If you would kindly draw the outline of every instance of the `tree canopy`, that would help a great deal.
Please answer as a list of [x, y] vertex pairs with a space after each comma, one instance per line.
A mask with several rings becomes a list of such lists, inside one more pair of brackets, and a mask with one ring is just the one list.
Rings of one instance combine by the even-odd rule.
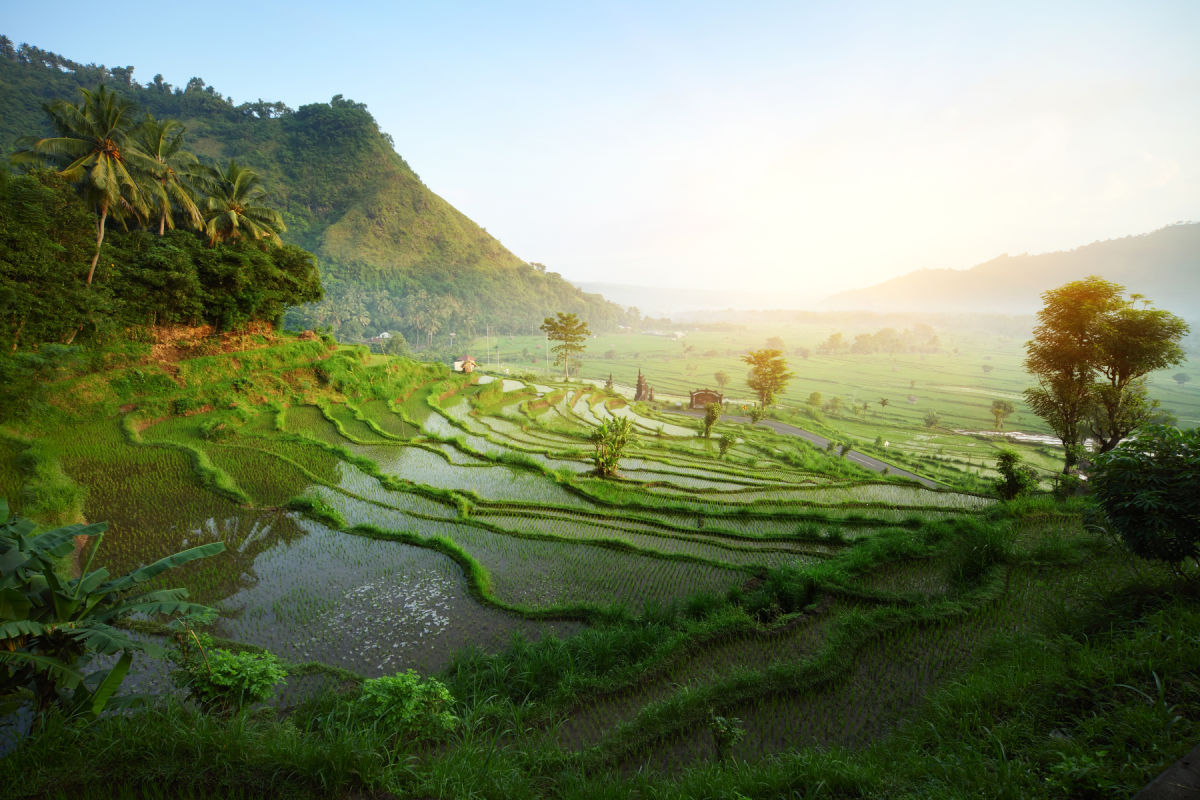
[[780, 350], [768, 348], [753, 351], [742, 357], [743, 361], [750, 365], [746, 381], [748, 385], [757, 395], [761, 407], [765, 408], [774, 404], [776, 398], [783, 390], [793, 374], [787, 370], [787, 365]]
[[1039, 384], [1024, 391], [1028, 405], [1051, 426], [1066, 449], [1064, 474], [1078, 462], [1084, 437], [1090, 433], [1102, 453], [1110, 451], [1132, 431], [1151, 420], [1155, 405], [1146, 398], [1144, 376], [1149, 372], [1182, 362], [1185, 357], [1179, 342], [1188, 331], [1187, 323], [1172, 313], [1154, 308], [1138, 294], [1126, 299], [1124, 286], [1093, 276], [1045, 292], [1033, 339], [1026, 343], [1026, 367]]
[[585, 351], [587, 337], [591, 335], [586, 322], [579, 320], [574, 313], [557, 312], [556, 317], [546, 317], [540, 328], [550, 340], [558, 343], [551, 348], [556, 355], [555, 364], [562, 364], [564, 368], [564, 380], [569, 380], [571, 358]]

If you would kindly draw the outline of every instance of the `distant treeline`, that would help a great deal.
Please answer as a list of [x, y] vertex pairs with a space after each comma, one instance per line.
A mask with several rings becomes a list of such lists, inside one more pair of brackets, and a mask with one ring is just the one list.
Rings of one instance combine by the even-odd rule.
[[889, 327], [880, 329], [874, 333], [865, 333], [856, 335], [852, 343], [847, 341], [841, 332], [835, 332], [817, 347], [817, 353], [825, 355], [839, 354], [914, 353], [937, 353], [940, 349], [939, 337], [933, 328], [924, 324], [918, 324], [912, 328], [901, 331]]

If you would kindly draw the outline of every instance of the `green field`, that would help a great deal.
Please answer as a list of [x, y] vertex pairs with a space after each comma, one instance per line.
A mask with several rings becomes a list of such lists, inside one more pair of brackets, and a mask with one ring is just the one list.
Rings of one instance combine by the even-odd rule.
[[[1020, 395], [1018, 344], [983, 357], [980, 350], [908, 358], [812, 356], [792, 364], [798, 375], [775, 416], [933, 480], [931, 486], [857, 466], [840, 454], [758, 425], [721, 421], [715, 431], [736, 439], [724, 458], [694, 419], [674, 414], [672, 397], [718, 369], [739, 376], [734, 341], [696, 332], [696, 350], [721, 348], [721, 355], [684, 358], [677, 342], [643, 335], [594, 340], [590, 350], [619, 349], [615, 360], [589, 359], [585, 374], [627, 373], [641, 362], [664, 402], [640, 405], [589, 384], [562, 385], [546, 377], [493, 380], [340, 348], [308, 376], [304, 364], [284, 363], [292, 378], [234, 383], [240, 367], [215, 356], [180, 371], [196, 381], [109, 403], [95, 377], [65, 378], [41, 425], [0, 438], [0, 493], [46, 520], [108, 520], [102, 560], [119, 572], [188, 546], [220, 540], [227, 550], [168, 576], [221, 612], [210, 633], [241, 648], [272, 650], [298, 671], [283, 696], [310, 700], [318, 688], [414, 669], [447, 682], [463, 727], [444, 745], [400, 744], [408, 779], [385, 767], [378, 781], [423, 796], [502, 796], [500, 770], [508, 770], [520, 796], [589, 796], [587, 780], [614, 796], [692, 796], [706, 774], [724, 788], [711, 796], [767, 797], [798, 780], [857, 787], [830, 796], [940, 796], [962, 776], [919, 777], [935, 758], [921, 737], [951, 735], [956, 690], [994, 669], [1041, 680], [1038, 652], [1074, 647], [1077, 620], [1097, 615], [1115, 592], [1153, 593], [1177, 580], [1163, 567], [1130, 566], [1128, 554], [1086, 522], [1080, 503], [999, 505], [989, 489], [998, 439], [962, 431], [986, 430], [990, 397]], [[1087, 795], [1099, 774], [1128, 794], [1188, 747], [1200, 724], [1180, 716], [1160, 738], [1138, 739], [1158, 722], [1138, 719], [1122, 748], [1109, 744], [1092, 771], [1054, 766], [1102, 745], [1082, 732], [1069, 750], [1050, 733], [1073, 725], [1040, 708], [1011, 731], [994, 720], [961, 739], [984, 774], [1015, 756], [1026, 766], [1011, 796]], [[1106, 673], [1090, 661], [1078, 667], [1103, 705], [1132, 710], [1165, 679], [1176, 710], [1197, 694], [1185, 661], [1142, 648], [1150, 661], [1121, 656]], [[640, 434], [611, 479], [592, 474], [590, 434], [611, 416], [629, 416]], [[891, 393], [896, 401], [857, 416], [802, 410], [810, 391], [864, 398]], [[1049, 475], [1056, 467], [1056, 447], [1010, 444]], [[711, 719], [731, 719], [743, 734], [721, 755]], [[129, 684], [159, 688], [163, 670], [143, 661]], [[1043, 692], [1075, 691], [1074, 677], [1051, 671]], [[1193, 388], [1170, 400], [1181, 417], [1198, 413]], [[1027, 412], [1017, 412], [1009, 428], [1044, 432]], [[1092, 624], [1088, 647], [1121, 648]], [[949, 423], [928, 429], [919, 417], [934, 406]], [[901, 765], [889, 778], [876, 771], [895, 758]], [[284, 791], [280, 772], [261, 791]], [[539, 784], [538, 774], [555, 776], [556, 790]]]

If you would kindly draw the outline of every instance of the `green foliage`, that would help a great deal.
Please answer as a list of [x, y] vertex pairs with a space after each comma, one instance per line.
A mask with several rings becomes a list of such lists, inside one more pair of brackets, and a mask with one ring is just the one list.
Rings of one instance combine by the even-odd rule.
[[[0, 707], [11, 709], [28, 700], [39, 714], [55, 707], [93, 720], [107, 705], [129, 669], [134, 651], [158, 652], [115, 625], [130, 615], [210, 614], [212, 609], [187, 602], [185, 589], [161, 589], [131, 596], [129, 592], [169, 569], [221, 552], [225, 545], [219, 542], [196, 547], [167, 557], [115, 579], [104, 569], [90, 570], [107, 525], [69, 525], [37, 534], [31, 521], [9, 516], [7, 503], [0, 498]], [[77, 536], [94, 542], [79, 578], [69, 579], [60, 576], [61, 560], [74, 550]], [[122, 654], [114, 666], [86, 676], [81, 670], [95, 655], [111, 655]]]
[[723, 433], [718, 440], [718, 444], [719, 454], [721, 458], [725, 457], [729, 450], [736, 442], [736, 438], [728, 433]]
[[352, 703], [352, 710], [357, 718], [371, 725], [382, 728], [398, 739], [407, 740], [435, 740], [453, 730], [459, 721], [452, 713], [454, 699], [447, 687], [435, 678], [424, 679], [412, 669], [403, 672], [365, 681], [359, 694]]
[[1169, 426], [1155, 425], [1142, 428], [1134, 439], [1096, 457], [1089, 483], [1107, 517], [1133, 552], [1143, 557], [1156, 559], [1177, 565], [1184, 560], [1200, 558], [1200, 463], [1200, 428], [1183, 431]]
[[556, 317], [546, 317], [540, 327], [550, 341], [558, 342], [551, 348], [555, 354], [555, 364], [562, 364], [564, 368], [564, 380], [569, 380], [571, 359], [586, 350], [585, 340], [591, 335], [586, 322], [579, 320], [574, 313], [557, 312]]
[[935, 409], [928, 409], [923, 419], [924, 425], [928, 428], [933, 428], [938, 427], [941, 423], [941, 416]]
[[1006, 500], [1011, 500], [1036, 489], [1038, 482], [1037, 474], [1031, 467], [1022, 464], [1020, 455], [1010, 450], [1001, 450], [998, 455], [995, 467], [1002, 477], [996, 483], [996, 491], [1000, 498]]
[[704, 437], [709, 438], [712, 428], [719, 420], [723, 412], [723, 406], [719, 403], [714, 402], [706, 405], [705, 409], [704, 426]]
[[597, 473], [603, 477], [611, 477], [616, 474], [621, 459], [626, 449], [637, 442], [637, 438], [632, 420], [627, 417], [615, 417], [607, 419], [594, 431], [592, 438], [595, 450], [593, 460]]
[[783, 391], [787, 383], [794, 375], [788, 371], [780, 349], [769, 349], [755, 350], [742, 357], [742, 361], [750, 366], [747, 378], [747, 384], [755, 393], [759, 400], [760, 406], [765, 407], [773, 405], [777, 396]]
[[1155, 405], [1146, 400], [1143, 376], [1150, 372], [1183, 362], [1185, 356], [1179, 342], [1188, 331], [1188, 325], [1176, 315], [1137, 303], [1138, 296], [1126, 300], [1123, 286], [1092, 276], [1045, 292], [1033, 339], [1026, 343], [1026, 368], [1039, 383], [1025, 392], [1026, 403], [1053, 428], [1066, 450], [1064, 472], [1069, 472], [1079, 458], [1077, 448], [1087, 432], [1098, 441], [1100, 452], [1108, 452], [1135, 429], [1151, 420]]
[[951, 583], [960, 588], [967, 588], [977, 585], [992, 566], [1002, 561], [1008, 556], [1011, 544], [1011, 531], [1004, 523], [991, 523], [974, 519], [963, 518], [955, 521], [949, 534], [949, 543], [947, 547], [947, 574]]
[[727, 717], [719, 715], [710, 707], [708, 717], [708, 727], [713, 739], [715, 754], [719, 762], [724, 762], [729, 759], [732, 749], [745, 737], [746, 731], [742, 724], [742, 720], [736, 717]]
[[287, 672], [277, 657], [268, 652], [233, 651], [209, 646], [202, 635], [199, 647], [183, 651], [179, 658], [181, 668], [173, 673], [173, 679], [180, 685], [188, 689], [190, 696], [208, 712], [227, 716], [253, 703], [266, 702], [274, 693], [274, 687], [286, 678]]

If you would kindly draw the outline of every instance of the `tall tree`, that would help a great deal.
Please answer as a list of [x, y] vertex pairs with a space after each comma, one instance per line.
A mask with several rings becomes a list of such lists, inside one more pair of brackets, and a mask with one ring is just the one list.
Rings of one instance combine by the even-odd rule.
[[551, 348], [556, 355], [555, 363], [564, 365], [564, 380], [569, 380], [571, 358], [583, 352], [586, 348], [585, 341], [591, 335], [586, 322], [579, 320], [574, 313], [557, 312], [555, 317], [546, 317], [539, 329], [543, 331], [550, 340], [558, 343]]
[[196, 182], [206, 196], [200, 205], [204, 223], [211, 243], [242, 238], [267, 241], [276, 244], [283, 243], [279, 235], [287, 229], [277, 210], [259, 204], [267, 196], [257, 173], [231, 159], [225, 169], [215, 166], [201, 166], [195, 173]]
[[185, 130], [182, 124], [175, 120], [159, 121], [148, 115], [134, 132], [134, 139], [138, 146], [152, 161], [150, 167], [152, 171], [146, 184], [148, 204], [153, 216], [158, 218], [158, 235], [163, 235], [166, 228], [174, 229], [173, 209], [177, 207], [185, 214], [197, 229], [202, 226], [202, 217], [183, 175], [195, 169], [196, 157], [183, 148]]
[[762, 408], [773, 405], [778, 394], [782, 392], [793, 373], [787, 371], [787, 366], [780, 349], [769, 349], [755, 350], [742, 357], [743, 361], [750, 365], [746, 381], [748, 386], [755, 392]]
[[87, 285], [91, 285], [100, 255], [108, 218], [112, 214], [137, 214], [146, 211], [145, 195], [135, 175], [151, 171], [151, 159], [134, 146], [130, 135], [135, 125], [133, 103], [109, 91], [102, 85], [94, 92], [80, 88], [83, 99], [77, 106], [61, 100], [44, 106], [58, 135], [26, 142], [28, 147], [13, 156], [16, 162], [46, 159], [60, 168], [58, 173], [79, 185], [96, 212], [96, 243], [86, 280]]
[[1024, 392], [1028, 405], [1051, 426], [1065, 448], [1064, 473], [1069, 473], [1078, 461], [1085, 432], [1092, 432], [1102, 453], [1110, 450], [1133, 430], [1149, 421], [1154, 405], [1145, 401], [1142, 379], [1148, 372], [1181, 362], [1185, 358], [1178, 342], [1189, 331], [1185, 322], [1169, 312], [1134, 305], [1139, 298], [1125, 299], [1124, 286], [1093, 276], [1045, 292], [1033, 339], [1026, 343], [1026, 368], [1039, 383]]

